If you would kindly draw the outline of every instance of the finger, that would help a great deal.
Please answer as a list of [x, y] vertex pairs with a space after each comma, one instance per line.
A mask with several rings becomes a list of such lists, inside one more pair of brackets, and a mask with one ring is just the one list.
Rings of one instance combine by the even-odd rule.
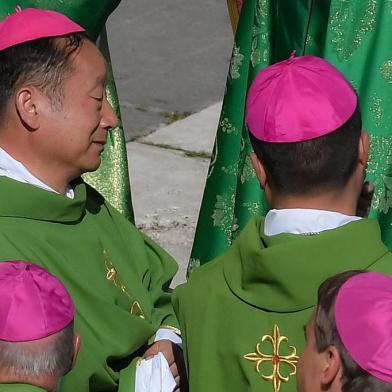
[[179, 377], [179, 373], [178, 370], [177, 365], [178, 364], [174, 363], [170, 366], [170, 370], [174, 378], [175, 378]]
[[368, 182], [368, 181], [364, 183], [364, 187], [368, 193], [370, 193], [374, 191], [374, 183], [370, 182]]
[[179, 388], [180, 382], [180, 377], [178, 376], [174, 378], [176, 384], [176, 388]]
[[374, 184], [370, 182], [365, 182], [367, 183], [364, 183], [361, 193], [361, 196], [369, 200], [372, 196], [374, 192]]
[[169, 365], [170, 366], [175, 362], [175, 358], [172, 351], [171, 347], [169, 348], [161, 348], [160, 352], [164, 355], [165, 358]]
[[143, 358], [144, 359], [150, 359], [157, 355], [159, 351], [158, 347], [153, 346], [150, 348], [144, 353]]

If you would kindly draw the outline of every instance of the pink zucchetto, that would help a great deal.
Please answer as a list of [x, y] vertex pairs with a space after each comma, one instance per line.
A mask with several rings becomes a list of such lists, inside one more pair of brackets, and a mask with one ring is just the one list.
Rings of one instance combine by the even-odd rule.
[[0, 340], [15, 342], [33, 341], [47, 337], [62, 330], [73, 321], [75, 312], [73, 301], [61, 281], [42, 268], [30, 262], [17, 261], [0, 262]]
[[41, 38], [58, 37], [73, 33], [84, 32], [84, 28], [80, 26], [64, 15], [55, 11], [29, 8], [22, 10], [18, 6], [16, 12], [2, 20], [0, 23], [0, 51], [22, 43], [35, 40]]
[[246, 123], [251, 134], [256, 138], [265, 142], [280, 143], [300, 142], [326, 135], [336, 130], [346, 122], [353, 114], [357, 105], [357, 96], [355, 91], [339, 70], [322, 58], [310, 56], [295, 57], [293, 53], [289, 59], [270, 66], [262, 70], [255, 78], [249, 89], [246, 104]]
[[335, 320], [337, 329], [342, 342], [352, 359], [364, 370], [376, 378], [392, 384], [392, 277], [377, 272], [366, 272], [354, 276], [346, 281], [339, 290], [335, 304]]

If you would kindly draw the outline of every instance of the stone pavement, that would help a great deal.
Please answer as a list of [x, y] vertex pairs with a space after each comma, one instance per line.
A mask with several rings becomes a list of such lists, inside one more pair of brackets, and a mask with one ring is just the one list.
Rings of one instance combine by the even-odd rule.
[[[191, 249], [196, 224], [217, 126], [221, 103], [216, 103], [222, 99], [232, 49], [233, 37], [225, 0], [201, 0], [194, 2], [179, 0], [123, 0], [109, 19], [107, 26], [113, 67], [119, 95], [126, 139], [134, 141], [127, 144], [131, 184], [136, 222], [141, 229], [156, 240], [173, 255], [180, 265], [180, 272], [174, 283], [185, 281], [185, 273]], [[191, 113], [196, 113], [182, 120]]]
[[125, 132], [127, 140], [131, 140], [156, 130], [160, 124], [169, 123], [190, 113], [195, 113], [222, 99], [233, 42], [233, 37], [225, 0], [200, 0], [196, 2], [179, 0], [123, 0], [109, 19], [107, 26], [113, 67], [118, 89]]
[[173, 286], [185, 281], [186, 269], [190, 254], [202, 196], [209, 164], [209, 157], [213, 147], [221, 106], [221, 101], [204, 110], [168, 126], [159, 128], [155, 133], [127, 144], [133, 202], [136, 223], [139, 228], [163, 246], [178, 262], [180, 266], [179, 272], [174, 281]]

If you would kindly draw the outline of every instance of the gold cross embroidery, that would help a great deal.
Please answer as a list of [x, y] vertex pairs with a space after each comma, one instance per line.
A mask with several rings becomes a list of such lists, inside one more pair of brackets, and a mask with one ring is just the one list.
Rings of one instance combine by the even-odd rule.
[[108, 253], [104, 249], [103, 254], [106, 270], [106, 278], [110, 281], [128, 297], [132, 304], [130, 309], [130, 313], [143, 319], [145, 318], [144, 313], [138, 301], [134, 300], [127, 290], [125, 286], [118, 275], [117, 271], [112, 263], [109, 259]]
[[[296, 365], [299, 358], [296, 354], [296, 348], [293, 346], [289, 346], [291, 353], [290, 355], [280, 355], [280, 345], [284, 342], [288, 342], [288, 338], [280, 335], [279, 327], [275, 323], [273, 330], [273, 335], [264, 335], [261, 340], [261, 343], [256, 344], [256, 352], [246, 354], [243, 358], [256, 363], [256, 371], [261, 374], [261, 376], [264, 380], [272, 382], [274, 392], [279, 392], [281, 387], [281, 382], [288, 382], [290, 377], [296, 374]], [[263, 362], [271, 362], [273, 366], [272, 374], [266, 375], [261, 372], [261, 366]], [[268, 341], [272, 344], [273, 354], [264, 354], [261, 350], [261, 344]], [[288, 376], [283, 376], [281, 372], [281, 364], [287, 364], [292, 370]]]

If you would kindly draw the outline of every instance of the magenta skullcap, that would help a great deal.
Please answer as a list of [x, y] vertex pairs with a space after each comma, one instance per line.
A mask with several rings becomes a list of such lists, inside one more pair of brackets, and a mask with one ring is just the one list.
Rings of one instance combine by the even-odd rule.
[[23, 261], [6, 261], [0, 263], [0, 340], [15, 342], [31, 341], [47, 337], [62, 330], [73, 321], [75, 311], [72, 299], [59, 279], [52, 275], [44, 269], [32, 263]]
[[256, 138], [263, 141], [276, 143], [299, 142], [316, 138], [330, 133], [336, 130], [346, 122], [353, 114], [357, 105], [357, 96], [355, 91], [339, 70], [323, 59], [315, 56], [308, 56], [294, 57], [293, 53], [289, 59], [270, 66], [262, 70], [255, 78], [248, 92], [246, 107], [246, 123], [251, 134]]
[[346, 281], [339, 290], [335, 304], [335, 320], [337, 329], [342, 342], [347, 351], [355, 362], [364, 370], [373, 376], [388, 383], [392, 383], [392, 277], [376, 272], [366, 272], [354, 276]]
[[73, 33], [84, 32], [84, 28], [80, 26], [64, 15], [55, 11], [29, 8], [22, 10], [17, 6], [16, 12], [0, 22], [0, 51], [22, 43], [35, 40], [41, 38], [58, 37]]

